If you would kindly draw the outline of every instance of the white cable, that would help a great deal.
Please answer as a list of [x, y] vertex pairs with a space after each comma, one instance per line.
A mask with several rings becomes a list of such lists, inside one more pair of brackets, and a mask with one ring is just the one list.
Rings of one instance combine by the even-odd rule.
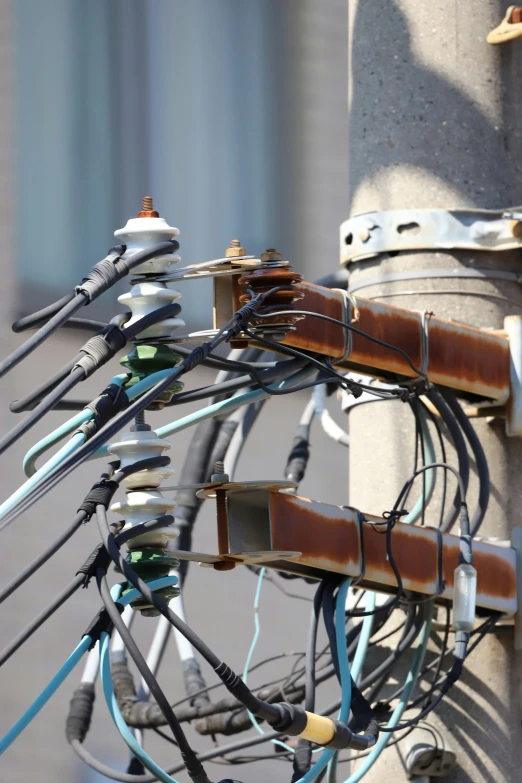
[[349, 435], [334, 421], [326, 408], [326, 384], [318, 384], [314, 389], [315, 412], [319, 420], [324, 431], [329, 437], [345, 446], [349, 446]]

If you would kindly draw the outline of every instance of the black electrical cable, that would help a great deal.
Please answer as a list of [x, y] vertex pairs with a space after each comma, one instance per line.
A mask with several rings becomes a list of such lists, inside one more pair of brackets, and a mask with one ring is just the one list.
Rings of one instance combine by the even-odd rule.
[[352, 332], [380, 346], [397, 353], [404, 359], [415, 374], [426, 379], [426, 374], [416, 367], [406, 352], [402, 349], [368, 334], [352, 325], [326, 315], [309, 311], [300, 310], [296, 310], [281, 311], [265, 314], [257, 312], [256, 318], [269, 318], [274, 316], [287, 315], [300, 315], [316, 317], [336, 324], [347, 330]]
[[[307, 712], [313, 713], [315, 709], [316, 667], [316, 652], [318, 624], [321, 613], [325, 586], [325, 582], [321, 581], [318, 586], [314, 598], [307, 643], [305, 673], [305, 701], [304, 705]], [[293, 774], [291, 783], [297, 783], [310, 768], [312, 757], [312, 746], [310, 741], [300, 738], [293, 759]]]
[[73, 299], [75, 294], [71, 291], [56, 302], [40, 310], [26, 316], [24, 316], [14, 322], [11, 327], [13, 332], [18, 333], [32, 328], [36, 328], [40, 326], [61, 310]]
[[53, 390], [73, 369], [78, 361], [82, 358], [82, 354], [80, 352], [43, 384], [35, 390], [21, 399], [11, 402], [8, 409], [13, 413], [18, 413], [33, 410], [35, 406], [41, 402], [43, 398]]
[[[429, 416], [434, 425], [438, 438], [441, 455], [441, 460], [443, 463], [447, 463], [447, 455], [441, 428], [440, 424], [432, 410], [424, 403], [422, 399], [419, 399], [419, 403], [423, 408], [427, 416]], [[441, 527], [443, 522], [445, 509], [447, 489], [447, 471], [443, 469], [443, 478], [440, 506], [439, 528]]]
[[126, 424], [147, 408], [155, 398], [186, 372], [197, 366], [219, 345], [233, 336], [238, 330], [244, 330], [244, 320], [250, 318], [257, 307], [261, 305], [265, 298], [280, 288], [276, 288], [257, 296], [254, 301], [244, 305], [224, 327], [210, 340], [194, 349], [171, 373], [101, 427], [92, 437], [48, 473], [42, 481], [6, 514], [0, 525], [0, 530], [4, 528], [24, 510], [28, 509], [34, 502], [45, 494], [50, 488], [63, 479], [97, 449], [107, 441]]
[[470, 522], [472, 536], [476, 535], [480, 527], [486, 512], [488, 505], [490, 493], [490, 478], [487, 460], [483, 447], [472, 425], [458, 401], [454, 393], [447, 389], [443, 389], [441, 393], [453, 413], [466, 437], [474, 455], [477, 468], [479, 487], [477, 505]]
[[85, 582], [85, 574], [79, 573], [74, 578], [55, 598], [51, 603], [26, 626], [0, 653], [0, 667], [36, 632], [46, 620], [54, 614], [76, 591]]
[[[460, 474], [465, 491], [467, 491], [469, 479], [469, 459], [464, 439], [459, 425], [454, 414], [438, 392], [432, 389], [425, 393], [427, 397], [439, 413], [450, 433], [455, 448], [457, 453], [458, 465], [458, 473]], [[450, 529], [453, 525], [458, 517], [461, 501], [461, 495], [460, 486], [458, 486], [451, 506], [445, 515], [440, 529], [444, 532]]]
[[[196, 783], [210, 783], [202, 765], [189, 743], [182, 728], [177, 719], [171, 707], [169, 702], [151, 671], [121, 616], [119, 611], [110, 593], [106, 578], [106, 569], [100, 568], [96, 574], [96, 582], [104, 605], [115, 628], [121, 637], [126, 648], [147, 685], [151, 694], [166, 717], [169, 726], [178, 745], [184, 764], [191, 779]], [[104, 507], [98, 506], [97, 511]]]
[[0, 592], [0, 604], [2, 603], [43, 565], [61, 548], [82, 525], [86, 521], [88, 516], [85, 511], [79, 511], [69, 526], [41, 553], [6, 585]]

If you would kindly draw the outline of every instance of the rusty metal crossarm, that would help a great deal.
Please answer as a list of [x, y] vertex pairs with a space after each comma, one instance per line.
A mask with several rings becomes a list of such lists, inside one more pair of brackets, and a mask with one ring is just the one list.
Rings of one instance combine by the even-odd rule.
[[[386, 523], [382, 518], [371, 516], [361, 525], [355, 510], [306, 499], [281, 491], [276, 482], [271, 482], [271, 486], [246, 487], [241, 484], [229, 484], [215, 490], [218, 519], [218, 555], [177, 552], [177, 556], [216, 565], [220, 570], [241, 562], [250, 562], [301, 575], [322, 578], [329, 573], [361, 578], [361, 586], [392, 594], [398, 585], [387, 557], [385, 536], [372, 523]], [[438, 535], [434, 529], [397, 522], [392, 531], [392, 551], [403, 582], [403, 589], [428, 596], [437, 594], [441, 576], [445, 584], [438, 601], [452, 600], [454, 572], [459, 560], [459, 536], [448, 534]], [[510, 547], [477, 540], [473, 546], [473, 556], [478, 575], [477, 608], [513, 615], [517, 610], [516, 551]], [[442, 570], [438, 570], [440, 539], [442, 543]]]

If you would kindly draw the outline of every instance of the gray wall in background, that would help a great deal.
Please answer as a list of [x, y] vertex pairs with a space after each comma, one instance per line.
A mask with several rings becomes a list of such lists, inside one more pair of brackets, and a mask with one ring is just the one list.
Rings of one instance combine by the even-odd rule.
[[[182, 261], [188, 263], [221, 255], [232, 237], [239, 236], [248, 251], [257, 253], [274, 244], [311, 280], [338, 264], [338, 225], [347, 215], [347, 153], [346, 0], [222, 0], [218, 2], [171, 0], [90, 0], [89, 4], [66, 0], [18, 0], [12, 4], [15, 31], [16, 155], [15, 172], [17, 196], [16, 267], [23, 298], [17, 308], [28, 310], [44, 292], [50, 296], [77, 282], [86, 268], [101, 257], [113, 241], [112, 232], [137, 212], [141, 197], [150, 191], [161, 214], [180, 229]], [[197, 327], [209, 324], [210, 287], [201, 283], [183, 288], [186, 317]]]
[[[236, 234], [256, 253], [275, 243], [309, 279], [338, 266], [338, 224], [347, 217], [346, 0], [224, 0], [216, 1], [140, 0], [0, 0], [0, 209], [2, 292], [1, 355], [5, 355], [21, 340], [7, 329], [15, 311], [44, 303], [66, 290], [112, 243], [112, 233], [137, 211], [140, 198], [150, 190], [164, 216], [181, 229], [183, 262], [216, 257]], [[193, 567], [185, 592], [189, 620], [234, 668], [241, 669], [252, 637], [255, 578], [242, 567], [226, 574]], [[89, 589], [65, 606], [2, 670], [0, 735], [20, 716], [61, 664], [99, 605], [95, 589]], [[78, 670], [0, 762], [1, 783], [21, 783], [33, 778], [43, 782], [102, 783], [69, 752], [63, 734], [64, 719]], [[97, 475], [99, 465], [86, 464], [2, 534], [1, 583], [5, 583], [63, 529]], [[281, 478], [291, 440], [307, 394], [270, 400], [247, 445], [238, 473], [240, 480]], [[2, 641], [8, 641], [61, 589], [98, 538], [96, 527], [89, 525], [2, 608]], [[304, 649], [310, 604], [283, 598], [273, 585], [264, 585], [261, 612], [262, 633], [255, 660], [285, 649]], [[82, 337], [72, 332], [55, 338], [0, 383], [0, 422], [4, 432], [16, 422], [7, 405], [75, 354]], [[304, 495], [338, 504], [346, 503], [346, 453], [315, 428], [311, 467], [302, 489]], [[0, 496], [5, 499], [23, 480], [21, 461], [26, 449], [68, 417], [54, 411], [1, 459]], [[99, 696], [87, 746], [109, 763], [125, 766], [126, 752]], [[277, 761], [235, 769], [209, 764], [209, 775], [216, 781], [230, 775], [250, 783], [287, 780], [290, 770]], [[209, 323], [210, 294], [200, 282], [183, 301], [184, 315], [200, 326]], [[196, 531], [195, 549], [215, 551], [215, 509], [206, 503]], [[182, 691], [177, 654], [171, 645], [160, 679], [172, 699]], [[81, 393], [93, 398], [119, 367], [115, 362], [86, 383]], [[187, 431], [172, 440], [172, 464], [178, 476], [191, 433]], [[173, 763], [176, 756], [164, 741], [151, 737], [147, 746], [160, 763]], [[153, 623], [139, 622], [137, 639], [146, 651]], [[214, 374], [198, 370], [189, 385], [208, 383]], [[309, 596], [314, 589], [300, 582], [282, 586]], [[209, 749], [212, 740], [189, 734], [197, 748]], [[335, 682], [324, 694], [322, 705], [337, 697]], [[154, 427], [174, 417], [167, 412], [150, 419]], [[254, 686], [273, 673], [262, 668]], [[16, 277], [18, 296], [12, 294], [11, 277]]]

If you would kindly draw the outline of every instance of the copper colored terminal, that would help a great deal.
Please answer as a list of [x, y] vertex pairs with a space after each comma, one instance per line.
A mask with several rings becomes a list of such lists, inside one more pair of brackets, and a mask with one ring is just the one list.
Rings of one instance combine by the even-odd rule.
[[138, 214], [138, 218], [155, 218], [160, 217], [159, 212], [153, 209], [153, 200], [151, 196], [145, 196], [142, 200], [142, 210]]
[[[282, 287], [287, 290], [275, 291], [267, 297], [264, 303], [264, 308], [270, 308], [272, 312], [276, 312], [276, 308], [282, 310], [294, 310], [294, 303], [299, 301], [304, 297], [303, 293], [295, 289], [295, 285], [302, 282], [302, 275], [298, 273], [290, 266], [277, 266], [282, 260], [282, 255], [273, 249], [269, 249], [259, 257], [263, 262], [274, 265], [255, 269], [240, 277], [238, 281], [243, 290], [250, 289], [255, 295], [267, 292], [274, 288]], [[275, 315], [269, 319], [252, 319], [252, 325], [271, 328], [275, 326], [293, 326], [296, 321], [300, 320], [302, 316], [290, 316], [286, 315], [279, 318]], [[243, 292], [239, 298], [240, 304], [245, 304], [251, 300], [251, 293]]]

